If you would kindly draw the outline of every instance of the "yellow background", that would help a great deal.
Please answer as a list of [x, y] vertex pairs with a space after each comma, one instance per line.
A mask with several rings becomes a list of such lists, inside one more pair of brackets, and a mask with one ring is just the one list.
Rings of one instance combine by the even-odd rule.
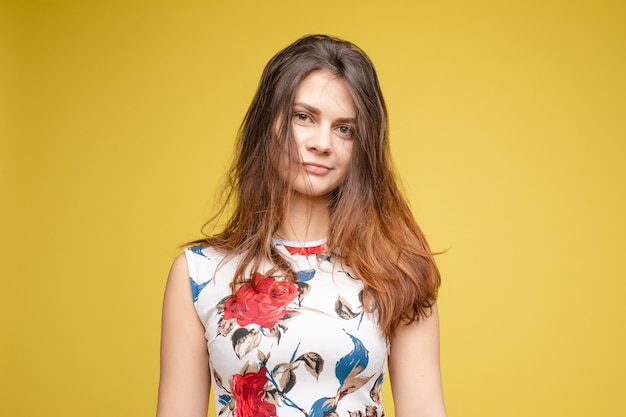
[[[390, 111], [392, 150], [415, 213], [435, 249], [449, 251], [438, 258], [444, 278], [440, 299], [444, 388], [450, 416], [626, 416], [625, 390], [626, 202], [626, 9], [624, 1], [592, 0], [572, 1], [312, 1], [14, 1], [0, 5], [0, 181], [1, 272], [0, 303], [0, 416], [138, 416], [155, 414], [161, 297], [168, 268], [180, 244], [195, 237], [211, 209], [215, 187], [230, 159], [234, 134], [256, 88], [262, 67], [274, 53], [304, 33], [320, 32], [345, 37], [365, 49], [376, 64]], [[387, 389], [388, 416], [394, 416]]]

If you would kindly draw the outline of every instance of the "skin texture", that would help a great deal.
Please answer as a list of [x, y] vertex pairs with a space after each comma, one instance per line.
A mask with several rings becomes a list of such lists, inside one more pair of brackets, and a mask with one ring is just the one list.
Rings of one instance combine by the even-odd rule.
[[[290, 120], [293, 128], [296, 145], [300, 154], [300, 161], [291, 161], [290, 168], [283, 175], [287, 176], [295, 192], [286, 217], [276, 233], [283, 238], [298, 241], [315, 240], [327, 236], [329, 223], [328, 194], [340, 185], [348, 173], [353, 151], [353, 126], [357, 113], [354, 103], [342, 79], [322, 70], [312, 73], [303, 80], [298, 88]], [[161, 353], [161, 373], [157, 417], [206, 417], [210, 381], [207, 347], [203, 327], [195, 311], [192, 300], [186, 259], [181, 254], [175, 261], [170, 272], [164, 298]], [[437, 308], [435, 304], [432, 314], [426, 319], [399, 328], [391, 342], [389, 368], [397, 417], [445, 417], [439, 362], [439, 329]]]
[[206, 417], [210, 384], [210, 379], [207, 347], [204, 335], [204, 328], [194, 308], [190, 290], [189, 276], [185, 257], [181, 254], [174, 262], [170, 271], [165, 291], [163, 310], [161, 342], [161, 371], [157, 411], [157, 417], [176, 416], [201, 416]]
[[398, 328], [395, 335], [392, 339], [389, 360], [389, 374], [391, 383], [396, 417], [413, 417], [417, 416], [442, 417], [447, 416], [444, 403], [440, 371], [439, 324], [437, 305], [435, 303], [431, 314], [428, 318]]
[[353, 148], [353, 132], [357, 111], [351, 96], [342, 79], [336, 77], [325, 71], [315, 71], [303, 79], [297, 91], [293, 108], [292, 122], [295, 139], [302, 161], [296, 164], [292, 188], [300, 195], [309, 197], [326, 199], [326, 195], [339, 186], [345, 178], [350, 166]]

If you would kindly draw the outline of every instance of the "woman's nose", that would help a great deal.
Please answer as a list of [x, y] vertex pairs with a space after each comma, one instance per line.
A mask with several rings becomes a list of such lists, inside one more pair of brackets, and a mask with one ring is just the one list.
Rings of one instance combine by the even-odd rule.
[[330, 129], [324, 128], [320, 128], [314, 133], [307, 144], [307, 148], [312, 151], [325, 154], [330, 153], [332, 149], [332, 145], [331, 140], [332, 140], [331, 133]]

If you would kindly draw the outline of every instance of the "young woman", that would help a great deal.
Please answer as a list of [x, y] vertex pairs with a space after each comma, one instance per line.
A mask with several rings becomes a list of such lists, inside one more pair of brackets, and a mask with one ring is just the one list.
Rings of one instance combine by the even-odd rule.
[[349, 42], [315, 34], [298, 40], [271, 58], [263, 73], [260, 85], [239, 131], [237, 156], [229, 172], [229, 186], [222, 212], [232, 213], [221, 232], [193, 243], [173, 264], [165, 292], [163, 318], [158, 416], [206, 417], [209, 389], [212, 385], [218, 415], [239, 417], [304, 416], [384, 416], [380, 388], [388, 366], [396, 417], [445, 416], [440, 374], [438, 314], [435, 302], [440, 279], [433, 256], [394, 179], [389, 155], [386, 110], [374, 67], [365, 53]]

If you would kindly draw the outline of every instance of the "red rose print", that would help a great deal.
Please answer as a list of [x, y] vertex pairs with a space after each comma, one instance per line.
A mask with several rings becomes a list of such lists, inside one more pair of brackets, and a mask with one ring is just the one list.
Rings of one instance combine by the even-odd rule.
[[265, 385], [268, 380], [265, 368], [261, 368], [257, 373], [252, 372], [242, 375], [238, 374], [234, 374], [231, 379], [231, 383], [232, 393], [235, 400], [235, 408], [233, 411], [235, 417], [276, 417], [276, 406], [264, 400], [265, 394]]
[[257, 273], [254, 279], [256, 290], [248, 283], [240, 287], [235, 294], [226, 301], [224, 307], [224, 317], [226, 320], [234, 318], [240, 326], [245, 326], [252, 323], [257, 324], [264, 328], [272, 329], [280, 319], [284, 317], [287, 312], [287, 307], [291, 302], [295, 300], [299, 293], [298, 286], [290, 282], [278, 281], [272, 277], [265, 277], [261, 274]]

